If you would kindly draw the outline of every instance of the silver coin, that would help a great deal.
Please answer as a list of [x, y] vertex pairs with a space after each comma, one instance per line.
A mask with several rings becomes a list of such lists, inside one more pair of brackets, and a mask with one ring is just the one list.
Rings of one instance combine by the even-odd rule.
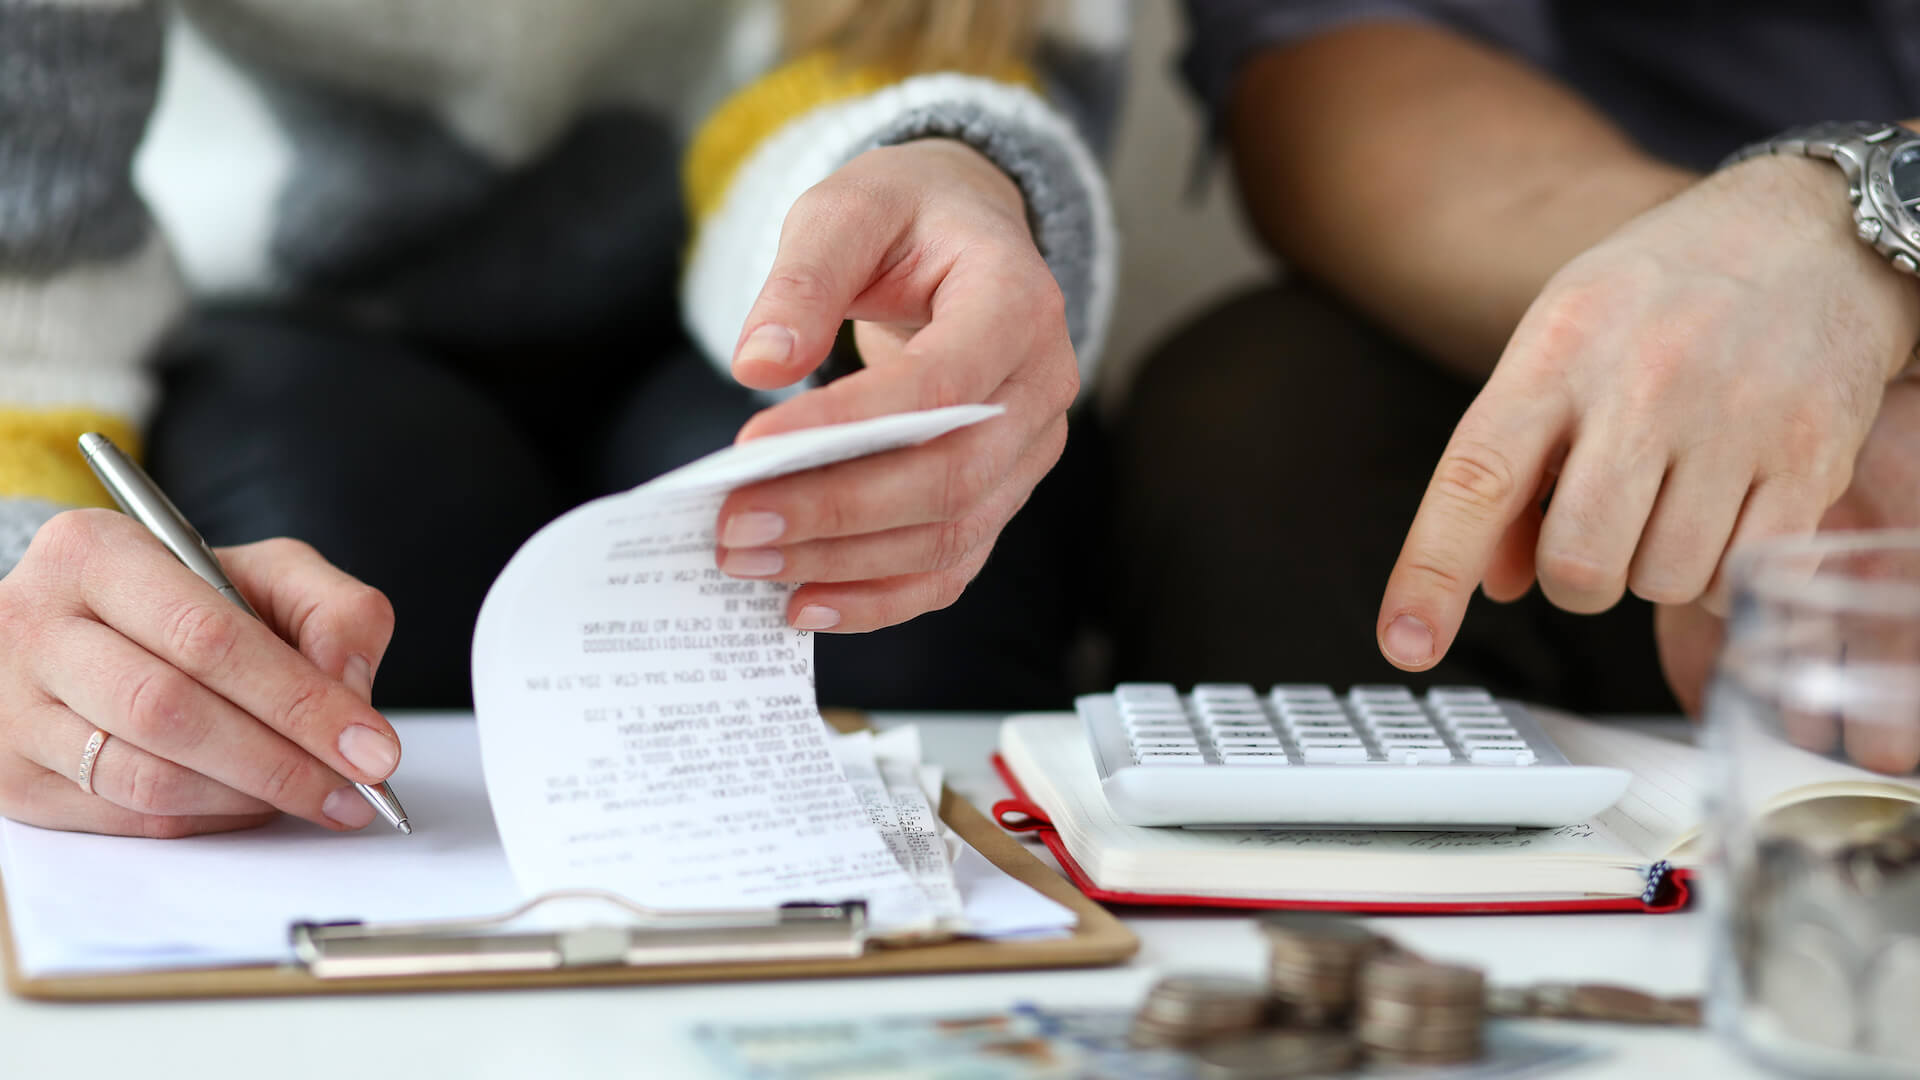
[[1359, 988], [1362, 999], [1380, 998], [1420, 1004], [1438, 1004], [1481, 1005], [1485, 1000], [1485, 976], [1480, 969], [1462, 965], [1444, 964], [1407, 957], [1381, 957], [1369, 962], [1361, 972]]
[[1274, 1031], [1243, 1038], [1208, 1043], [1196, 1051], [1196, 1076], [1202, 1080], [1280, 1080], [1284, 1078], [1324, 1075], [1351, 1067], [1358, 1055], [1358, 1047], [1350, 1037], [1335, 1032]]
[[1756, 989], [1760, 1002], [1782, 1029], [1806, 1041], [1830, 1047], [1849, 1049], [1855, 1046], [1858, 1026], [1854, 995], [1856, 966], [1849, 962], [1852, 945], [1823, 925], [1803, 922], [1769, 936], [1756, 959], [1758, 982]]
[[1908, 936], [1893, 940], [1876, 960], [1869, 974], [1865, 989], [1866, 1023], [1865, 1041], [1867, 1048], [1879, 1056], [1911, 1062], [1920, 1061], [1920, 937]]

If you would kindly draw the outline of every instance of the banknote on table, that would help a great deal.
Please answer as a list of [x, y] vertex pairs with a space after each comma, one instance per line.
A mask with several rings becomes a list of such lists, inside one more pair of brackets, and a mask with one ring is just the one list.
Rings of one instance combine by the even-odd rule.
[[[1170, 1048], [1140, 1048], [1131, 1041], [1135, 1009], [1063, 1009], [1022, 1002], [1003, 1012], [887, 1016], [702, 1024], [690, 1033], [694, 1042], [716, 1067], [716, 1075], [734, 1080], [895, 1080], [1206, 1080], [1219, 1077], [1272, 1076], [1273, 1072], [1225, 1071], [1199, 1054]], [[1521, 1080], [1550, 1074], [1596, 1054], [1592, 1048], [1576, 1043], [1546, 1040], [1495, 1022], [1485, 1030], [1483, 1058], [1470, 1064], [1422, 1069], [1421, 1080]], [[1396, 1075], [1363, 1067], [1344, 1072], [1316, 1072], [1302, 1075], [1360, 1078]]]

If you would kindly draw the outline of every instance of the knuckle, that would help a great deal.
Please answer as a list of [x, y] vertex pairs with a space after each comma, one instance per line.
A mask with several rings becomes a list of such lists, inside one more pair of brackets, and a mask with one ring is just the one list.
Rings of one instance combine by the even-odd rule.
[[848, 535], [860, 514], [852, 504], [853, 492], [834, 491], [821, 498], [806, 501], [807, 515], [811, 520], [811, 535], [830, 538]]
[[932, 601], [926, 610], [931, 611], [945, 609], [957, 602], [970, 582], [972, 575], [961, 568], [936, 573], [933, 580]]
[[1578, 597], [1593, 597], [1608, 593], [1617, 587], [1618, 575], [1594, 561], [1576, 553], [1559, 550], [1552, 550], [1540, 554], [1536, 565], [1543, 587]]
[[301, 793], [311, 787], [315, 774], [315, 767], [311, 758], [297, 752], [283, 753], [260, 780], [255, 795], [270, 804], [284, 807], [299, 799]]
[[325, 720], [332, 698], [333, 686], [320, 680], [303, 679], [299, 685], [293, 688], [278, 706], [274, 725], [277, 730], [297, 742], [306, 743], [317, 737], [324, 728]]
[[204, 672], [223, 670], [239, 644], [242, 628], [237, 610], [195, 598], [177, 601], [161, 616], [162, 639], [170, 655], [189, 671]]
[[825, 267], [807, 260], [782, 261], [770, 272], [762, 292], [766, 295], [777, 296], [782, 302], [808, 310], [824, 310], [831, 305], [834, 294], [831, 274]]
[[376, 636], [382, 644], [391, 637], [396, 618], [394, 607], [384, 592], [371, 586], [357, 583], [346, 587], [343, 593], [326, 605], [325, 632], [341, 638], [358, 639]]
[[1446, 594], [1464, 593], [1476, 584], [1465, 580], [1460, 574], [1448, 568], [1429, 561], [1415, 560], [1405, 564], [1401, 571], [1424, 584], [1430, 590]]
[[936, 504], [936, 511], [942, 520], [956, 520], [975, 507], [992, 490], [995, 480], [993, 462], [990, 456], [983, 454], [957, 454], [949, 456], [941, 492]]
[[311, 544], [295, 538], [287, 537], [275, 537], [257, 542], [254, 546], [261, 552], [269, 556], [274, 562], [291, 561], [308, 561], [320, 559], [319, 552]]
[[1652, 409], [1671, 400], [1689, 365], [1693, 348], [1691, 331], [1682, 326], [1671, 326], [1654, 332], [1654, 341], [1638, 350], [1631, 362], [1631, 376], [1627, 381], [1627, 402], [1636, 412]]
[[1437, 466], [1433, 478], [1433, 489], [1437, 494], [1481, 516], [1490, 515], [1502, 508], [1512, 496], [1516, 485], [1514, 468], [1506, 456], [1492, 446], [1472, 440], [1463, 440], [1450, 448]]
[[173, 669], [161, 667], [131, 674], [124, 682], [120, 696], [129, 733], [136, 744], [173, 747], [193, 747], [203, 743], [207, 734], [207, 721], [192, 709], [193, 690], [190, 680]]
[[936, 528], [931, 569], [945, 571], [959, 566], [978, 548], [988, 540], [990, 533], [989, 525], [979, 514], [966, 514], [954, 521]]
[[184, 809], [188, 786], [184, 773], [179, 767], [149, 756], [144, 756], [133, 763], [127, 778], [128, 808], [142, 813], [153, 814], [164, 814]]
[[22, 563], [56, 571], [76, 572], [84, 566], [95, 549], [99, 530], [106, 516], [120, 516], [104, 510], [70, 510], [55, 515], [42, 524], [35, 534]]
[[188, 817], [147, 814], [141, 820], [141, 835], [146, 839], [168, 840], [181, 839], [195, 834], [196, 829], [194, 820]]
[[1686, 604], [1698, 599], [1704, 590], [1704, 582], [1689, 579], [1665, 567], [1658, 569], [1635, 569], [1629, 575], [1629, 587], [1635, 596], [1652, 603], [1661, 604]]
[[962, 374], [956, 364], [942, 362], [937, 359], [929, 359], [918, 383], [918, 406], [922, 411], [969, 403]]

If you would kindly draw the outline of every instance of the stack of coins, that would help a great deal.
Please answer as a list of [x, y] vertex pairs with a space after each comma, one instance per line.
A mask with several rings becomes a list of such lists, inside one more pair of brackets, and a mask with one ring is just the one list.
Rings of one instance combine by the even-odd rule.
[[1196, 1075], [1199, 1080], [1281, 1080], [1294, 1077], [1317, 1077], [1344, 1071], [1355, 1064], [1359, 1049], [1350, 1034], [1333, 1031], [1279, 1030], [1210, 1043], [1196, 1053]]
[[1372, 1061], [1411, 1065], [1435, 1065], [1472, 1061], [1480, 1054], [1486, 990], [1483, 972], [1474, 968], [1430, 962], [1407, 956], [1386, 955], [1367, 962], [1359, 983], [1354, 1033]]
[[1152, 988], [1133, 1021], [1129, 1040], [1137, 1047], [1191, 1047], [1204, 1042], [1253, 1031], [1263, 1023], [1268, 1002], [1264, 989], [1254, 980], [1227, 976], [1179, 975], [1162, 978]]
[[1270, 947], [1270, 988], [1286, 1022], [1305, 1027], [1327, 1027], [1342, 1024], [1351, 1012], [1357, 976], [1366, 962], [1380, 951], [1383, 941], [1358, 923], [1331, 917], [1290, 913], [1266, 917], [1261, 925]]

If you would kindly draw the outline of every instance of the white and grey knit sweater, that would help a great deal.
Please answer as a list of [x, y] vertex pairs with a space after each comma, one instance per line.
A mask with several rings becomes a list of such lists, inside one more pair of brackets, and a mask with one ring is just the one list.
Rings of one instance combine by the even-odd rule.
[[[63, 507], [100, 498], [73, 448], [78, 432], [98, 427], [134, 442], [155, 401], [146, 363], [157, 339], [195, 296], [232, 288], [313, 296], [405, 333], [456, 343], [553, 340], [674, 292], [693, 338], [722, 367], [773, 257], [782, 220], [798, 194], [864, 149], [935, 134], [964, 139], [1001, 165], [1023, 188], [1039, 244], [1068, 298], [1069, 324], [1084, 369], [1094, 362], [1113, 293], [1116, 259], [1110, 209], [1095, 158], [1117, 95], [1126, 27], [1125, 0], [1062, 0], [1048, 14], [1042, 46], [1027, 77], [1009, 82], [952, 73], [864, 83], [827, 75], [842, 65], [776, 64], [778, 7], [767, 0], [180, 0], [181, 13], [241, 71], [269, 114], [285, 160], [274, 177], [245, 162], [197, 161], [198, 200], [229, 199], [234, 218], [269, 221], [243, 280], [189, 281], [174, 253], [196, 238], [165, 233], [133, 181], [132, 162], [147, 126], [167, 49], [166, 10], [154, 0], [0, 0], [0, 573], [15, 562], [39, 524]], [[218, 154], [221, 132], [207, 131], [208, 154]]]

